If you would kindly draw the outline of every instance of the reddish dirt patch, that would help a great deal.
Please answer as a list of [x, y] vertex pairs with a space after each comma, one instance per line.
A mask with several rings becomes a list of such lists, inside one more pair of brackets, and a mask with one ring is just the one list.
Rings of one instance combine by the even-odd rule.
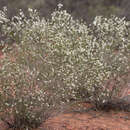
[[[92, 110], [87, 112], [73, 112], [69, 112], [69, 110], [70, 108], [70, 111], [75, 109], [71, 108], [70, 107], [67, 111], [67, 112], [63, 113], [59, 113], [59, 114], [50, 118], [37, 129], [32, 129], [35, 130], [130, 130], [130, 112], [116, 111], [111, 111], [107, 112], [101, 111], [96, 111]], [[8, 129], [8, 126], [1, 121], [0, 124], [0, 130], [11, 130], [13, 129]], [[93, 107], [89, 104], [83, 104], [83, 106], [88, 108]]]
[[0, 52], [0, 59], [4, 58], [4, 56], [1, 50]]
[[[43, 130], [43, 125], [47, 127], [46, 130], [130, 130], [130, 112], [116, 111], [112, 111], [106, 112], [102, 111], [98, 111], [90, 110], [92, 111], [84, 112], [73, 112], [63, 113], [49, 119], [45, 122], [46, 123], [40, 126], [42, 127], [36, 130]], [[83, 106], [88, 108], [93, 107], [89, 104], [83, 104]]]
[[112, 112], [112, 111], [108, 113], [100, 112], [90, 111], [92, 112], [85, 113], [81, 113], [83, 114], [78, 113], [62, 114], [56, 117], [50, 119], [45, 123], [48, 125], [48, 129], [51, 130], [130, 130], [130, 113], [118, 112]]

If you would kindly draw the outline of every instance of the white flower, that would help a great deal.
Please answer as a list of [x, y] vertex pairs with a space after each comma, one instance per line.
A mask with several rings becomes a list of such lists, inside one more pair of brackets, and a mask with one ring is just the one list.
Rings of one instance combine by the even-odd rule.
[[59, 3], [58, 5], [58, 9], [61, 9], [63, 6], [63, 4]]

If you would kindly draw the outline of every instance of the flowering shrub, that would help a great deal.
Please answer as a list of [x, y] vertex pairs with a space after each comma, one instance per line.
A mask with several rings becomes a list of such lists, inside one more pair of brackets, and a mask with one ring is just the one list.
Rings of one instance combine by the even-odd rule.
[[[57, 104], [79, 99], [83, 101], [88, 99], [94, 103], [97, 107], [105, 102], [109, 101], [118, 96], [119, 91], [122, 86], [122, 82], [121, 77], [128, 73], [129, 69], [129, 52], [130, 40], [128, 36], [129, 32], [129, 23], [123, 19], [113, 16], [108, 19], [99, 16], [95, 18], [94, 22], [89, 26], [84, 22], [78, 20], [74, 20], [68, 13], [59, 6], [57, 10], [52, 13], [51, 19], [40, 18], [36, 10], [29, 9], [29, 16], [25, 16], [23, 12], [20, 10], [19, 14], [11, 19], [6, 17], [6, 10], [0, 12], [0, 20], [1, 32], [3, 36], [6, 36], [3, 42], [10, 43], [12, 40], [15, 44], [4, 49], [3, 52], [6, 52], [6, 57], [0, 61], [1, 66], [0, 71], [0, 88], [1, 96], [0, 100], [1, 104], [1, 112], [9, 109], [8, 114], [13, 114], [15, 119], [18, 123], [21, 121], [19, 125], [25, 125], [23, 119], [27, 122], [31, 123], [35, 120], [41, 121], [42, 117], [48, 108], [52, 108]], [[108, 85], [112, 81], [113, 85]], [[42, 114], [39, 114], [39, 110]], [[104, 83], [108, 82], [108, 84]]]
[[[91, 32], [94, 36], [97, 43], [98, 50], [100, 47], [100, 53], [98, 53], [98, 58], [99, 56], [100, 60], [102, 59], [105, 69], [103, 70], [107, 71], [103, 74], [108, 73], [108, 79], [105, 80], [107, 83], [105, 87], [109, 87], [109, 91], [107, 88], [105, 91], [105, 93], [107, 89], [108, 97], [105, 95], [105, 97], [102, 97], [103, 101], [106, 96], [111, 102], [111, 98], [113, 98], [119, 94], [119, 90], [121, 91], [124, 86], [128, 83], [128, 79], [130, 62], [129, 60], [130, 58], [130, 47], [129, 49], [130, 44], [130, 40], [129, 33], [130, 33], [129, 26], [129, 22], [125, 21], [124, 17], [123, 19], [115, 17], [117, 16], [112, 16], [109, 18], [104, 18], [101, 16], [97, 16], [94, 21], [90, 26], [91, 26]], [[102, 90], [102, 86], [97, 88], [96, 89], [96, 94]], [[101, 89], [101, 90], [98, 91], [98, 89]]]
[[[31, 68], [23, 63], [20, 64], [17, 60], [17, 59], [15, 51], [14, 49], [13, 52], [12, 52], [3, 59], [2, 59], [0, 63], [2, 64], [0, 71], [0, 106], [1, 104], [0, 110], [1, 114], [2, 112], [1, 119], [6, 122], [9, 121], [8, 124], [11, 124], [8, 126], [17, 129], [33, 128], [37, 127], [43, 122], [50, 116], [50, 111], [56, 107], [55, 100], [56, 102], [56, 95], [50, 95], [44, 83], [39, 80], [39, 73], [36, 69], [36, 68], [31, 69]], [[10, 122], [9, 119], [14, 121]]]

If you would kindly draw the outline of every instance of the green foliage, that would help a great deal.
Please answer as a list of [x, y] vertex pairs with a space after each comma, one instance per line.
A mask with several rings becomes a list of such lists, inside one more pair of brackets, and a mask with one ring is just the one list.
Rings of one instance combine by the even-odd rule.
[[[66, 11], [61, 9], [62, 5], [58, 5], [58, 9], [53, 12], [50, 19], [45, 20], [44, 18], [40, 18], [36, 10], [29, 9], [29, 17], [25, 16], [23, 12], [20, 10], [19, 14], [11, 19], [7, 19], [5, 11], [0, 11], [0, 25], [2, 29], [2, 35], [7, 36], [6, 42], [9, 43], [13, 41], [13, 46], [3, 49], [3, 52], [6, 52], [6, 56], [0, 62], [1, 66], [0, 71], [0, 92], [1, 96], [0, 100], [1, 106], [1, 111], [5, 111], [9, 115], [13, 115], [19, 127], [23, 125], [23, 129], [26, 125], [33, 127], [30, 125], [35, 119], [35, 122], [41, 122], [45, 116], [46, 112], [57, 105], [68, 102], [72, 100], [80, 100], [85, 101], [88, 99], [98, 107], [102, 104], [107, 102], [118, 96], [120, 88], [122, 87], [121, 77], [125, 74], [127, 74], [129, 69], [129, 52], [130, 40], [128, 36], [129, 32], [128, 27], [129, 23], [122, 19], [112, 16], [108, 19], [100, 16], [95, 18], [94, 22], [89, 26], [85, 23], [81, 21], [75, 20]], [[105, 85], [106, 81], [112, 82], [113, 82], [113, 86]], [[30, 123], [25, 124], [23, 120]]]

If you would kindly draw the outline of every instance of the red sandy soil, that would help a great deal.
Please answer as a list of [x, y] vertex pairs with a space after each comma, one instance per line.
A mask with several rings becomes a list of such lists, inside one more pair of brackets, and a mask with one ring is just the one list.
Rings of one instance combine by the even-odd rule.
[[[99, 112], [91, 111], [92, 112], [84, 113], [82, 114], [78, 113], [62, 114], [56, 117], [49, 119], [46, 123], [48, 126], [48, 130], [130, 130], [130, 113], [118, 112], [112, 112], [112, 111], [108, 113], [103, 112]], [[42, 130], [42, 128], [40, 129]]]
[[[32, 130], [130, 130], [130, 112], [116, 111], [112, 111], [112, 110], [108, 112], [100, 111], [94, 111], [94, 110], [87, 112], [69, 112], [69, 110], [67, 110], [68, 112], [59, 114], [55, 116], [50, 118], [38, 128]], [[13, 129], [8, 129], [7, 125], [5, 124], [1, 121], [0, 124], [0, 130], [11, 130]], [[83, 104], [84, 107], [89, 108], [92, 106], [89, 104]], [[72, 110], [72, 108], [68, 108], [71, 110]], [[72, 106], [75, 107], [77, 106]]]

